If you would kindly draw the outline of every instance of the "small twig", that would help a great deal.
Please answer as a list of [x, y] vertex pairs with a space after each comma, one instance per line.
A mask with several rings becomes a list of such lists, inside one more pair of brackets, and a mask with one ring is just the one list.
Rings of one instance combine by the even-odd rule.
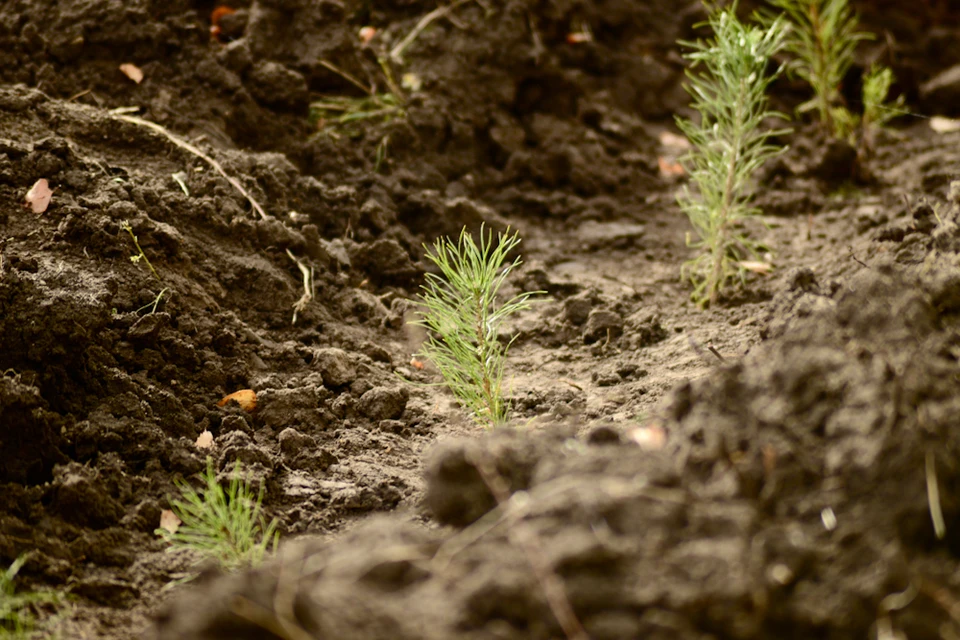
[[710, 352], [716, 356], [721, 362], [725, 361], [725, 357], [712, 345], [708, 345], [707, 348]]
[[403, 64], [403, 53], [406, 48], [415, 41], [421, 32], [435, 20], [443, 16], [450, 11], [470, 0], [457, 0], [451, 4], [440, 7], [425, 15], [417, 24], [409, 34], [390, 51], [389, 56], [391, 60], [398, 64]]
[[926, 451], [926, 482], [929, 508], [935, 532], [937, 539], [942, 540], [946, 534], [946, 527], [940, 501], [938, 484], [935, 465], [935, 456], [932, 450]]
[[355, 77], [326, 60], [320, 60], [319, 64], [324, 67], [340, 76], [355, 86], [368, 95], [373, 96], [374, 94], [373, 90], [366, 86]]
[[292, 324], [296, 324], [298, 313], [303, 312], [314, 298], [313, 283], [313, 278], [314, 272], [312, 267], [308, 267], [299, 259], [295, 257], [291, 251], [287, 248], [286, 253], [297, 265], [302, 274], [304, 293], [297, 302], [293, 306], [294, 311], [292, 319]]
[[168, 292], [168, 288], [163, 288], [157, 295], [152, 302], [147, 304], [136, 310], [135, 314], [149, 307], [153, 307], [148, 315], [155, 313], [160, 301], [164, 295]]
[[189, 152], [207, 163], [224, 178], [242, 195], [247, 199], [253, 209], [264, 219], [270, 218], [259, 204], [239, 182], [228, 174], [218, 162], [193, 145], [180, 138], [163, 127], [157, 124], [136, 116], [129, 116], [120, 111], [115, 111], [110, 114], [120, 120], [148, 128], [164, 136], [176, 146]]
[[67, 100], [67, 102], [71, 102], [79, 98], [92, 92], [92, 87], [87, 89], [79, 92], [71, 96]]
[[[703, 360], [707, 361], [707, 364], [710, 364], [711, 360], [707, 355], [707, 351], [691, 336], [688, 336], [688, 342], [690, 346]], [[720, 362], [724, 362], [725, 358], [711, 345], [706, 348], [714, 357], [718, 358]]]
[[850, 253], [850, 257], [856, 262], [865, 268], [869, 268], [869, 266], [858, 258], [855, 254], [852, 246], [847, 246]]

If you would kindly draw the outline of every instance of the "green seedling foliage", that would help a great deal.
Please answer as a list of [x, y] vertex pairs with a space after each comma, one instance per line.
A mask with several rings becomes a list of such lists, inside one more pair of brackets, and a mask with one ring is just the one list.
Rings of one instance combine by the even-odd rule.
[[142, 260], [146, 263], [152, 273], [158, 281], [162, 282], [162, 279], [142, 249], [138, 242], [138, 238], [134, 233], [132, 228], [128, 221], [121, 222], [121, 229], [127, 231], [131, 238], [138, 252], [138, 254], [130, 256], [130, 261], [137, 265]]
[[[847, 0], [769, 0], [770, 4], [784, 12], [790, 27], [783, 47], [793, 58], [787, 68], [793, 74], [810, 84], [815, 96], [798, 107], [798, 112], [816, 111], [823, 126], [837, 138], [848, 138], [855, 126], [856, 120], [844, 106], [841, 91], [842, 82], [853, 63], [855, 50], [861, 40], [873, 38], [872, 34], [857, 31], [858, 17], [850, 8]], [[781, 18], [765, 11], [759, 18], [767, 27]]]
[[862, 127], [864, 138], [869, 141], [874, 131], [883, 127], [892, 119], [903, 113], [904, 99], [902, 95], [890, 102], [886, 102], [891, 87], [895, 79], [891, 68], [880, 65], [871, 65], [870, 69], [863, 76], [862, 98], [863, 106]]
[[432, 248], [425, 245], [426, 257], [439, 268], [440, 274], [427, 273], [420, 297], [420, 319], [411, 323], [428, 329], [428, 336], [419, 354], [437, 366], [447, 386], [476, 422], [491, 426], [504, 425], [509, 414], [509, 404], [503, 393], [504, 364], [511, 342], [503, 345], [498, 338], [504, 320], [529, 306], [529, 298], [543, 292], [524, 292], [503, 303], [498, 303], [498, 293], [509, 275], [521, 262], [520, 257], [506, 263], [508, 255], [521, 242], [517, 233], [500, 233], [494, 244], [492, 231], [488, 232], [481, 225], [479, 246], [464, 227], [456, 244], [448, 238], [438, 239]]
[[684, 187], [676, 199], [693, 224], [697, 239], [688, 238], [688, 244], [701, 250], [701, 255], [683, 265], [682, 273], [694, 286], [692, 298], [701, 305], [715, 302], [718, 294], [732, 277], [745, 275], [739, 261], [754, 257], [762, 247], [738, 230], [738, 225], [746, 218], [759, 212], [751, 203], [750, 181], [755, 171], [769, 159], [786, 149], [772, 143], [771, 138], [788, 133], [787, 129], [761, 130], [760, 123], [770, 117], [787, 118], [782, 114], [767, 109], [767, 86], [780, 72], [767, 73], [767, 61], [781, 48], [786, 32], [784, 20], [776, 19], [765, 28], [745, 25], [736, 18], [735, 5], [725, 10], [712, 9], [708, 22], [714, 33], [712, 40], [679, 43], [688, 50], [683, 56], [692, 62], [687, 74], [690, 81], [686, 88], [693, 99], [692, 106], [700, 113], [700, 122], [677, 117], [677, 124], [692, 144], [691, 151], [680, 160], [695, 189]]
[[15, 584], [16, 576], [27, 560], [29, 556], [25, 554], [20, 556], [7, 568], [0, 572], [0, 640], [25, 640], [35, 636], [40, 629], [33, 610], [37, 605], [58, 603], [61, 599], [59, 594], [49, 591], [35, 591], [17, 592]]
[[204, 487], [198, 490], [182, 480], [177, 483], [182, 498], [171, 500], [172, 510], [182, 522], [175, 534], [160, 528], [155, 532], [171, 543], [171, 550], [188, 549], [215, 560], [227, 570], [259, 565], [270, 551], [275, 549], [279, 536], [276, 519], [267, 522], [262, 510], [263, 486], [255, 497], [241, 473], [241, 463], [237, 461], [225, 489], [219, 482], [212, 461], [208, 459], [207, 469], [201, 476]]
[[341, 129], [364, 120], [379, 119], [384, 123], [403, 115], [403, 103], [394, 93], [373, 93], [362, 97], [330, 96], [311, 104], [310, 108], [312, 121], [326, 128]]

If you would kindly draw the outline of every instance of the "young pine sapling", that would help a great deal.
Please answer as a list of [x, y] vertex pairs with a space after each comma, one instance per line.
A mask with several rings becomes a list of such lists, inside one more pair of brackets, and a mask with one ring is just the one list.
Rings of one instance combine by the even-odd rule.
[[200, 476], [205, 486], [199, 490], [182, 481], [176, 483], [181, 492], [181, 499], [171, 500], [172, 510], [181, 523], [175, 530], [157, 529], [156, 533], [171, 543], [171, 550], [188, 549], [215, 560], [224, 568], [233, 569], [259, 565], [270, 551], [275, 550], [279, 537], [276, 520], [267, 522], [262, 509], [263, 487], [256, 496], [242, 476], [240, 462], [235, 463], [227, 488], [221, 486], [212, 462], [208, 459], [207, 470]]
[[438, 239], [432, 248], [427, 247], [426, 257], [440, 269], [440, 274], [427, 273], [420, 297], [420, 319], [412, 323], [427, 329], [428, 335], [420, 354], [438, 367], [446, 385], [475, 420], [483, 425], [496, 426], [506, 423], [510, 407], [502, 390], [505, 359], [511, 343], [501, 344], [499, 333], [504, 320], [529, 306], [529, 297], [542, 292], [524, 292], [502, 303], [497, 300], [498, 293], [509, 275], [521, 262], [519, 257], [507, 264], [507, 256], [520, 242], [518, 234], [500, 233], [495, 244], [492, 232], [487, 232], [481, 225], [479, 246], [464, 227], [456, 244], [448, 238]]
[[856, 126], [856, 118], [846, 107], [841, 93], [842, 81], [853, 64], [855, 50], [861, 40], [870, 39], [873, 35], [857, 30], [858, 18], [850, 8], [847, 0], [769, 0], [771, 5], [782, 11], [781, 15], [762, 14], [761, 21], [768, 27], [786, 16], [788, 23], [788, 32], [784, 42], [784, 50], [793, 56], [787, 70], [811, 85], [815, 97], [797, 107], [799, 113], [815, 110], [823, 127], [837, 138], [846, 139], [852, 134]]
[[872, 151], [877, 130], [881, 129], [892, 119], [903, 113], [904, 98], [901, 94], [891, 102], [887, 102], [887, 98], [895, 77], [890, 68], [880, 65], [872, 65], [864, 75], [862, 89], [863, 113], [860, 124], [861, 134], [861, 147], [867, 152]]
[[707, 41], [681, 42], [689, 51], [683, 55], [692, 63], [687, 72], [690, 83], [686, 88], [693, 98], [693, 107], [701, 114], [699, 123], [678, 117], [677, 124], [692, 144], [692, 150], [680, 160], [696, 189], [685, 187], [678, 196], [678, 203], [689, 218], [698, 237], [694, 242], [688, 237], [688, 244], [702, 250], [701, 255], [683, 265], [683, 275], [694, 284], [693, 299], [702, 305], [715, 302], [720, 291], [732, 277], [745, 274], [740, 262], [755, 256], [760, 246], [737, 229], [740, 222], [759, 211], [751, 205], [750, 177], [769, 159], [786, 150], [772, 143], [771, 138], [787, 133], [786, 129], [764, 130], [759, 127], [766, 118], [786, 116], [767, 109], [766, 88], [780, 72], [767, 73], [768, 60], [781, 48], [786, 31], [784, 20], [776, 19], [765, 28], [745, 25], [736, 18], [734, 6], [725, 10], [714, 9], [708, 21], [715, 35]]

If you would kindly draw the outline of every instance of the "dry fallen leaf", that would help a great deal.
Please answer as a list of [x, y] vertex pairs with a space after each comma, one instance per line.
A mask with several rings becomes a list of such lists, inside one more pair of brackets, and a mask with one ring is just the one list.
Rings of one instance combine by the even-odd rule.
[[365, 44], [369, 43], [375, 36], [377, 32], [377, 29], [371, 26], [366, 26], [361, 28], [358, 34], [362, 43]]
[[236, 402], [244, 410], [248, 412], [254, 411], [257, 405], [257, 400], [255, 392], [250, 389], [244, 389], [225, 396], [222, 400], [218, 402], [218, 406], [222, 407], [232, 400]]
[[673, 162], [661, 156], [658, 159], [658, 163], [661, 176], [668, 178], [678, 177], [684, 175], [684, 168], [677, 162]]
[[669, 131], [662, 131], [659, 135], [660, 144], [664, 146], [680, 149], [689, 149], [691, 145], [688, 139], [683, 136], [675, 134]]
[[162, 510], [160, 518], [160, 528], [161, 528], [172, 534], [176, 533], [179, 527], [182, 522], [172, 510]]
[[931, 129], [938, 133], [946, 133], [960, 131], [960, 120], [948, 118], [940, 116], [935, 116], [929, 119], [929, 123]]
[[773, 270], [773, 266], [770, 263], [757, 261], [739, 261], [739, 266], [744, 269], [761, 275], [768, 275]]
[[144, 74], [140, 68], [130, 63], [124, 63], [119, 66], [119, 70], [127, 76], [131, 80], [138, 84], [142, 82], [144, 78]]
[[35, 183], [27, 193], [25, 197], [26, 205], [30, 206], [33, 212], [39, 214], [46, 211], [51, 200], [53, 192], [50, 188], [47, 180], [41, 178]]
[[195, 443], [196, 447], [200, 449], [207, 449], [212, 448], [213, 444], [213, 437], [212, 433], [208, 430], [204, 430], [198, 437]]

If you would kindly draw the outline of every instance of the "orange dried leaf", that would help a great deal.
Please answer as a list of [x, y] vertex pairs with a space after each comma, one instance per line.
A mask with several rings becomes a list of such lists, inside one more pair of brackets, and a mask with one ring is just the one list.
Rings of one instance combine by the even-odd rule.
[[25, 197], [26, 206], [30, 206], [31, 210], [35, 213], [39, 214], [46, 211], [50, 203], [53, 192], [50, 188], [47, 180], [41, 178], [35, 183], [27, 193]]
[[365, 44], [369, 43], [375, 36], [377, 32], [377, 29], [371, 26], [366, 26], [361, 28], [358, 34], [362, 43]]
[[218, 25], [220, 21], [225, 15], [235, 14], [236, 10], [228, 6], [223, 5], [217, 7], [212, 11], [211, 16], [211, 23], [214, 25]]
[[119, 70], [131, 80], [138, 84], [139, 84], [143, 81], [144, 77], [143, 71], [135, 65], [128, 63], [124, 63], [119, 66]]
[[204, 430], [198, 437], [195, 443], [196, 447], [200, 449], [207, 449], [212, 448], [213, 444], [213, 437], [212, 433], [208, 430]]
[[176, 533], [179, 527], [182, 522], [174, 512], [168, 509], [161, 512], [159, 527], [172, 534]]
[[685, 172], [682, 166], [677, 162], [673, 162], [661, 156], [658, 159], [658, 164], [661, 176], [670, 178], [684, 175]]
[[250, 389], [244, 389], [225, 396], [222, 400], [218, 402], [218, 406], [222, 407], [232, 400], [236, 402], [242, 409], [248, 412], [254, 411], [257, 405], [257, 400], [256, 393]]

